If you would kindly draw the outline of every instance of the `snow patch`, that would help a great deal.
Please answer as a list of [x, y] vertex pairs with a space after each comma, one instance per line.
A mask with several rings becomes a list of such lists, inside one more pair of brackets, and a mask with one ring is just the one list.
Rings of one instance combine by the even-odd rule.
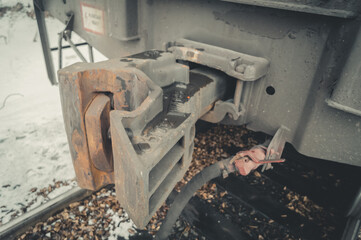
[[[0, 167], [0, 225], [4, 224], [25, 211], [32, 209], [72, 188], [75, 184], [54, 189], [45, 197], [30, 189], [35, 188], [40, 189], [53, 185], [55, 181], [71, 182], [75, 176], [64, 127], [58, 86], [51, 86], [47, 76], [46, 69], [37, 28], [36, 20], [28, 17], [26, 12], [32, 10], [32, 1], [20, 1], [0, 0], [0, 7], [7, 6], [12, 7], [18, 2], [24, 3], [24, 9], [19, 11], [7, 11], [5, 15], [0, 18], [0, 37], [0, 53]], [[56, 19], [50, 17], [46, 19], [51, 46], [57, 46], [58, 33], [64, 29], [64, 25]], [[63, 49], [63, 60], [64, 66], [80, 61], [72, 49]], [[95, 50], [94, 57], [97, 61], [107, 59]], [[72, 37], [75, 43], [84, 42], [74, 33]], [[87, 46], [83, 46], [78, 49], [87, 57]], [[53, 52], [54, 66], [57, 66], [57, 52]]]
[[131, 232], [136, 232], [135, 227], [136, 229], [136, 227], [132, 221], [124, 211], [122, 215], [118, 215], [120, 214], [110, 209], [107, 212], [107, 214], [111, 214], [111, 222], [112, 226], [109, 232], [110, 233], [109, 240], [117, 240], [118, 236], [127, 239], [132, 235]]

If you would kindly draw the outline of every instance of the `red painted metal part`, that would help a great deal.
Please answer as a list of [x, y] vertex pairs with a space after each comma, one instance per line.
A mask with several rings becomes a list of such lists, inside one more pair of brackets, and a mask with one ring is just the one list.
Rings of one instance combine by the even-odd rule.
[[231, 161], [234, 165], [239, 173], [244, 176], [248, 175], [251, 171], [256, 169], [260, 166], [264, 164], [271, 163], [278, 163], [283, 162], [286, 160], [284, 159], [275, 159], [265, 160], [266, 158], [267, 148], [263, 147], [265, 146], [258, 145], [249, 150], [243, 151], [238, 152], [233, 158]]

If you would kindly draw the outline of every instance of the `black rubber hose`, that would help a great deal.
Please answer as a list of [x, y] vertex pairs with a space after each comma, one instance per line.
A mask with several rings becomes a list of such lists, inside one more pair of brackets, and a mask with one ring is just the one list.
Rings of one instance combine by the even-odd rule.
[[162, 240], [167, 239], [171, 231], [173, 226], [186, 205], [192, 197], [195, 192], [205, 184], [211, 180], [221, 175], [224, 168], [228, 173], [229, 173], [235, 170], [232, 168], [228, 168], [231, 158], [229, 158], [218, 162], [204, 169], [191, 179], [188, 183], [177, 196], [173, 202], [169, 210], [165, 219], [156, 235], [156, 240]]

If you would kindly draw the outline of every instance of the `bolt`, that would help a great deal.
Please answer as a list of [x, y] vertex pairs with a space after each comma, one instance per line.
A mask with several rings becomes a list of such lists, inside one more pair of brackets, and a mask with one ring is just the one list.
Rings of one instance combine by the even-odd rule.
[[243, 64], [238, 65], [235, 69], [236, 71], [243, 74], [245, 72], [247, 65]]

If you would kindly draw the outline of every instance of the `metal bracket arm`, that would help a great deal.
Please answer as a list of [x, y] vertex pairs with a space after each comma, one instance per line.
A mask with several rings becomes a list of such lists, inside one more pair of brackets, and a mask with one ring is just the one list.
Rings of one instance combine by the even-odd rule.
[[236, 154], [231, 161], [235, 166], [240, 174], [244, 176], [248, 175], [251, 171], [256, 169], [260, 166], [263, 166], [262, 171], [272, 168], [271, 163], [280, 163], [286, 160], [281, 158], [284, 147], [286, 140], [286, 134], [288, 130], [286, 127], [283, 126], [279, 128], [269, 144], [267, 148], [262, 145], [258, 145], [249, 150], [245, 151], [241, 151]]

